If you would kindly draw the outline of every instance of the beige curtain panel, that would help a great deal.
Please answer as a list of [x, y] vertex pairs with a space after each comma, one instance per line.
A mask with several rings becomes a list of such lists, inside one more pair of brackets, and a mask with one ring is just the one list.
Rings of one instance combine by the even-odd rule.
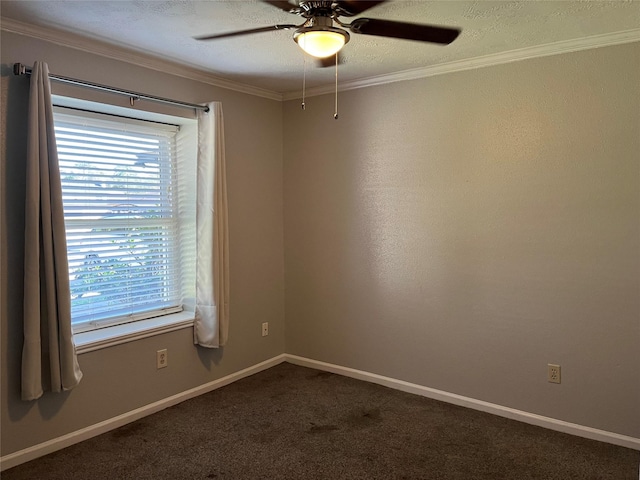
[[222, 105], [218, 102], [208, 103], [209, 112], [198, 111], [197, 203], [196, 210], [196, 298], [194, 332], [194, 342], [202, 347], [215, 348], [225, 345], [228, 337], [229, 313], [229, 256], [228, 223], [224, 134]]
[[71, 305], [61, 183], [54, 129], [50, 84], [47, 63], [36, 62], [33, 67], [31, 77], [28, 120], [27, 173], [25, 218], [24, 335], [22, 363], [22, 400], [34, 400], [43, 395], [44, 389], [56, 392], [72, 389], [80, 382], [82, 375], [77, 359], [71, 328]]

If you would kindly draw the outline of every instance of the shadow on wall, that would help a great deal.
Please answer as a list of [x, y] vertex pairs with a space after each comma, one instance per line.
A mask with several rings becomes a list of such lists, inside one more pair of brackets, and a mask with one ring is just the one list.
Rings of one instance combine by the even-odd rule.
[[224, 356], [224, 347], [214, 348], [207, 348], [196, 346], [197, 351], [199, 359], [203, 366], [210, 372], [213, 366], [219, 366], [221, 361]]

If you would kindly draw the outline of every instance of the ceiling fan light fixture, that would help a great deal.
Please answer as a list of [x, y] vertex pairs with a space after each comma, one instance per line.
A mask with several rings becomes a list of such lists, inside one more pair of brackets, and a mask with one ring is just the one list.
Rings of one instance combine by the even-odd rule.
[[303, 27], [297, 30], [294, 35], [294, 39], [303, 51], [317, 58], [325, 58], [334, 55], [341, 50], [344, 45], [348, 42], [350, 37], [348, 32], [338, 28], [323, 26], [321, 27]]

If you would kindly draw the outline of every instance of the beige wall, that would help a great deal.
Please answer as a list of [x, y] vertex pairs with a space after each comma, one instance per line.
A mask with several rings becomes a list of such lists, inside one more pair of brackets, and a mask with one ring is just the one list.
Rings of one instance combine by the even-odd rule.
[[[281, 103], [237, 93], [25, 37], [2, 32], [1, 104], [2, 163], [1, 338], [1, 456], [79, 429], [205, 383], [286, 351], [612, 432], [640, 437], [640, 377], [640, 245], [640, 49], [638, 44], [598, 49], [341, 93], [339, 121], [332, 120], [333, 96], [309, 97], [304, 113], [295, 100]], [[39, 58], [48, 62], [52, 72], [190, 102], [221, 100], [225, 108], [231, 240], [231, 328], [229, 345], [221, 351], [195, 349], [189, 329], [81, 355], [84, 382], [72, 392], [26, 403], [19, 400], [24, 158], [27, 80], [11, 76], [10, 67], [15, 61], [30, 65]], [[546, 382], [546, 363], [561, 363], [564, 383], [555, 386]], [[169, 348], [170, 368], [155, 370], [155, 350]], [[116, 100], [75, 89], [72, 93], [99, 100]], [[262, 321], [270, 321], [270, 336], [259, 336]]]
[[[333, 96], [308, 98], [303, 112], [297, 100], [285, 103], [284, 185], [286, 324], [286, 352], [384, 375], [457, 394], [616, 433], [640, 437], [640, 115], [640, 44], [636, 43], [538, 59], [341, 93], [339, 121], [332, 120]], [[546, 363], [562, 364], [562, 385], [546, 383]]]
[[[85, 427], [208, 382], [281, 354], [284, 350], [284, 319], [282, 201], [282, 106], [279, 102], [242, 94], [32, 39], [2, 32], [1, 134], [2, 138], [2, 193], [1, 376], [1, 455], [5, 455]], [[78, 360], [85, 374], [81, 385], [69, 393], [61, 395], [48, 394], [37, 402], [22, 402], [19, 398], [19, 384], [21, 345], [23, 224], [25, 134], [28, 79], [14, 77], [9, 70], [15, 61], [31, 66], [35, 60], [46, 60], [53, 73], [195, 103], [213, 100], [223, 101], [225, 120], [230, 227], [231, 326], [229, 344], [221, 350], [200, 349], [193, 346], [191, 328], [81, 355]], [[75, 88], [73, 94], [127, 105], [127, 99], [99, 95]], [[160, 371], [155, 369], [155, 351], [168, 347], [169, 367]], [[261, 338], [261, 324], [264, 320], [270, 323], [269, 337]], [[72, 91], [54, 84], [54, 90], [63, 93]]]

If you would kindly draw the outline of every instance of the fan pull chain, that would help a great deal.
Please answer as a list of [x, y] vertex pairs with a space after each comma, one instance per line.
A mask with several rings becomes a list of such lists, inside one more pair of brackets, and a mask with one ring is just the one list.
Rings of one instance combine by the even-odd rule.
[[302, 110], [306, 110], [305, 99], [306, 78], [306, 55], [303, 54], [303, 78], [302, 97], [302, 101], [301, 106]]
[[338, 115], [338, 53], [336, 53], [335, 56], [335, 104], [334, 119], [337, 120], [339, 116]]

